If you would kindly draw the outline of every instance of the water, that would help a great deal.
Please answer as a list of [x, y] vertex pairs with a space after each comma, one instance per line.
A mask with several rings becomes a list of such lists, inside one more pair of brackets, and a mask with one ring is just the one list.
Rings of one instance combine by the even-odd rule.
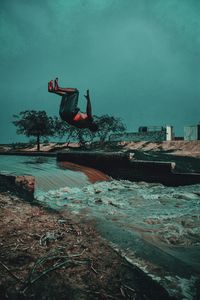
[[46, 192], [52, 189], [56, 189], [67, 186], [71, 187], [84, 186], [89, 184], [89, 179], [87, 175], [80, 169], [75, 171], [68, 169], [67, 170], [60, 165], [56, 163], [56, 158], [50, 157], [40, 157], [20, 156], [16, 156], [0, 155], [0, 172], [6, 174], [10, 173], [16, 175], [33, 175], [36, 180], [36, 189], [40, 191]]
[[[65, 170], [60, 168], [67, 168], [66, 162], [61, 166], [56, 164], [55, 158], [23, 157], [9, 157], [5, 159], [0, 158], [0, 169], [5, 172], [10, 172], [18, 174], [30, 174], [36, 176], [37, 186], [35, 196], [40, 202], [55, 209], [67, 209], [76, 214], [80, 214], [89, 219], [95, 219], [98, 228], [102, 235], [124, 251], [129, 260], [142, 269], [168, 289], [170, 293], [181, 299], [195, 299], [196, 285], [199, 279], [200, 261], [200, 196], [198, 196], [200, 185], [177, 187], [166, 187], [161, 184], [153, 184], [142, 182], [136, 183], [123, 180], [98, 181], [98, 175], [94, 184], [89, 183], [96, 171], [86, 168], [80, 168], [72, 164], [68, 165], [71, 170]], [[101, 173], [99, 179], [105, 179]], [[80, 170], [75, 172], [72, 169]]]

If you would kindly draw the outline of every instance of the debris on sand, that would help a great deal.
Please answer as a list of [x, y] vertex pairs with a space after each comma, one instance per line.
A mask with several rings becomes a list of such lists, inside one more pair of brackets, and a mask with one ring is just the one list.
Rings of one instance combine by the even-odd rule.
[[45, 209], [37, 205], [25, 202], [21, 199], [9, 193], [0, 193], [0, 244], [1, 248], [0, 257], [0, 299], [88, 299], [155, 299], [157, 294], [163, 299], [170, 299], [153, 283], [147, 286], [140, 280], [138, 276], [133, 275], [133, 267], [130, 267], [119, 254], [114, 251], [96, 232], [92, 223], [83, 221], [78, 215], [75, 216], [67, 212], [58, 212]]

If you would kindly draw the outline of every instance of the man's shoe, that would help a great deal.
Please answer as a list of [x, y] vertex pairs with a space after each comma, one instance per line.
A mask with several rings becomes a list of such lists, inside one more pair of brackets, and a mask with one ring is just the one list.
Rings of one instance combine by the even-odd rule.
[[54, 89], [55, 91], [58, 90], [59, 86], [58, 88], [58, 78], [55, 78], [54, 83]]
[[48, 91], [51, 92], [53, 91], [53, 80], [52, 80], [48, 82]]

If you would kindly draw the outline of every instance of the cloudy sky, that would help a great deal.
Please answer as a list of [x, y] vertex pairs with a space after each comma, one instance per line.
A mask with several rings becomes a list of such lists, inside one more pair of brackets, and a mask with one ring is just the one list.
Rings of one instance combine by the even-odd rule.
[[97, 115], [108, 114], [121, 117], [127, 126], [128, 131], [137, 131], [138, 126], [153, 125], [174, 125], [176, 135], [183, 135], [183, 126], [187, 124], [197, 124], [200, 120], [200, 0], [66, 0], [1, 0], [0, 11], [0, 99], [1, 103], [0, 118], [0, 143], [14, 142], [22, 140], [21, 136], [16, 136], [16, 128], [12, 123], [13, 115], [27, 109], [46, 110], [49, 115], [58, 115], [60, 97], [47, 93], [47, 82], [58, 75], [61, 86], [75, 87], [80, 90], [80, 107], [84, 112], [85, 102], [83, 95], [86, 89], [90, 89], [93, 111]]

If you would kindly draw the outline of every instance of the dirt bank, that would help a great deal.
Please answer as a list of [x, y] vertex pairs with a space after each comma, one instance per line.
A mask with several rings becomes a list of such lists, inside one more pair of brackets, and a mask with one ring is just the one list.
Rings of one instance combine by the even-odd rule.
[[157, 142], [155, 143], [142, 141], [144, 142], [124, 142], [120, 143], [123, 148], [123, 149], [130, 150], [152, 151], [166, 151], [170, 153], [171, 154], [183, 156], [198, 157], [200, 157], [200, 141], [171, 141]]
[[[104, 150], [108, 151], [108, 150], [112, 151], [123, 150], [128, 151], [132, 150], [151, 151], [164, 151], [170, 154], [178, 155], [183, 156], [195, 157], [200, 158], [200, 141], [175, 141], [153, 142], [148, 142], [142, 141], [140, 142], [107, 142], [102, 145], [96, 143], [86, 146], [88, 151], [90, 148], [99, 150], [100, 151]], [[69, 149], [79, 149], [80, 147], [78, 143], [48, 143], [44, 144], [41, 144], [40, 150], [47, 153], [55, 152], [64, 150]], [[13, 151], [19, 152], [23, 151], [28, 152], [33, 152], [37, 151], [37, 147], [24, 144], [24, 147], [13, 149], [8, 145], [0, 145], [0, 152], [8, 152]]]
[[65, 213], [49, 211], [36, 205], [24, 202], [19, 198], [8, 193], [0, 193], [0, 244], [1, 248], [0, 257], [0, 299], [75, 299], [79, 300], [84, 299], [170, 299], [166, 293], [156, 284], [150, 280], [146, 280], [141, 272], [131, 266], [102, 239], [96, 232], [92, 223], [86, 222], [80, 216], [76, 216]]

